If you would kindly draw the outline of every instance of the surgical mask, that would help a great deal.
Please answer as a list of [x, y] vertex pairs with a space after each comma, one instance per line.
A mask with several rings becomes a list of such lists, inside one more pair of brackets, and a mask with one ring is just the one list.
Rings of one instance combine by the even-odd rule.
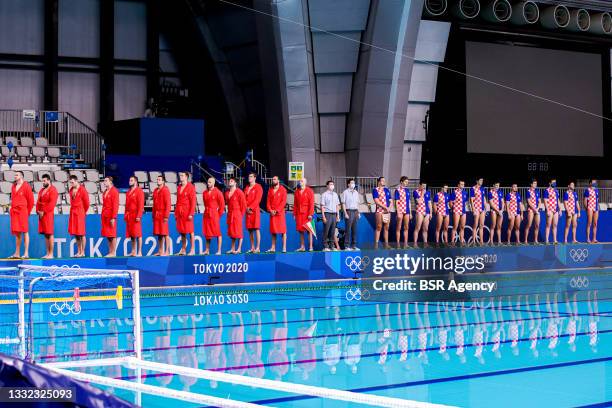
[[592, 187], [597, 187], [597, 182], [593, 182], [592, 185]]
[[301, 188], [301, 184], [299, 181], [297, 184], [297, 188], [300, 189]]
[[558, 183], [554, 182], [550, 184], [552, 185], [551, 186], [554, 188], [558, 185], [556, 184]]
[[355, 189], [355, 184], [354, 183], [350, 183], [349, 186], [350, 189]]
[[329, 187], [328, 185], [328, 189], [331, 191], [333, 191], [335, 187], [334, 185], [330, 185]]

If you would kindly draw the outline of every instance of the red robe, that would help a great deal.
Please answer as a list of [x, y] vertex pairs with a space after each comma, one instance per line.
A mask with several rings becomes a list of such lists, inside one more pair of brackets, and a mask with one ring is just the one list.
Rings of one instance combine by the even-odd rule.
[[[179, 185], [177, 189], [177, 201], [175, 207], [175, 218], [177, 231], [181, 234], [189, 234], [194, 233], [194, 221], [193, 217], [195, 213], [196, 203], [196, 196], [194, 184], [188, 182], [185, 186]], [[192, 219], [189, 219], [190, 215]]]
[[230, 196], [230, 191], [225, 191], [225, 201], [228, 207], [227, 217], [228, 233], [228, 237], [235, 239], [243, 238], [242, 223], [243, 217], [246, 211], [246, 207], [247, 205], [244, 193], [240, 189], [236, 188]]
[[171, 199], [170, 192], [167, 186], [164, 185], [163, 187], [155, 189], [153, 193], [153, 207], [152, 211], [153, 225], [153, 231], [154, 235], [163, 236], [169, 235], [168, 221], [167, 221], [171, 212]]
[[133, 238], [142, 237], [142, 218], [144, 211], [144, 193], [140, 187], [136, 186], [135, 188], [130, 188], [126, 195], [126, 199], [124, 219], [126, 223], [126, 237]]
[[260, 184], [255, 183], [253, 187], [249, 185], [244, 189], [244, 193], [246, 198], [246, 202], [247, 208], [251, 210], [251, 214], [247, 212], [246, 217], [246, 228], [250, 230], [251, 229], [260, 229], [260, 205], [262, 198], [263, 194], [263, 190]]
[[309, 221], [307, 216], [314, 216], [314, 192], [310, 187], [306, 187], [304, 190], [300, 189], [296, 189], [294, 195], [294, 205], [293, 212], [296, 222], [296, 230], [300, 232], [305, 232], [309, 231], [303, 226]]
[[205, 207], [205, 210], [203, 218], [203, 233], [207, 239], [221, 236], [221, 232], [219, 222], [220, 217], [224, 212], [224, 204], [225, 206], [223, 195], [215, 186], [213, 189], [203, 191], [203, 199]]
[[86, 225], [85, 218], [90, 205], [88, 193], [82, 185], [77, 188], [72, 188], [69, 190], [70, 206], [70, 212], [68, 230], [70, 235], [75, 236], [84, 236], [86, 233]]
[[[119, 193], [116, 187], [112, 186], [103, 193], [103, 200], [101, 216], [101, 225], [102, 223], [101, 234], [104, 237], [115, 238], [117, 235], [117, 218], [119, 203]], [[114, 223], [110, 222], [114, 219]]]
[[39, 192], [36, 207], [37, 213], [43, 212], [43, 217], [39, 216], [39, 224], [38, 233], [46, 235], [54, 235], [54, 210], [57, 203], [58, 195], [57, 189], [50, 183], [49, 187], [43, 189]]
[[[287, 198], [287, 192], [284, 186], [279, 185], [277, 192], [272, 188], [268, 189], [266, 209], [270, 214], [270, 218], [269, 225], [271, 234], [282, 234], [286, 233], [286, 227], [285, 210]], [[277, 211], [276, 215], [272, 215], [273, 210]]]
[[19, 233], [27, 233], [29, 230], [29, 216], [34, 206], [34, 198], [31, 187], [27, 182], [24, 181], [18, 191], [16, 188], [16, 183], [13, 184], [11, 194], [10, 221], [11, 219], [11, 233], [15, 235]]

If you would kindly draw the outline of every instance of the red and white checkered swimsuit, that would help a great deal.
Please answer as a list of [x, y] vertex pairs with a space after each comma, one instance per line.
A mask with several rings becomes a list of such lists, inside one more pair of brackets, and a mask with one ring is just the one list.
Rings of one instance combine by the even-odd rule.
[[399, 199], [400, 200], [396, 200], [396, 210], [398, 214], [406, 214], [407, 202], [408, 197], [407, 196], [405, 188], [402, 187], [398, 189]]
[[[378, 198], [376, 198], [384, 204], [388, 203], [387, 202], [385, 191], [384, 187], [377, 187], [376, 189], [378, 192]], [[376, 212], [379, 213], [384, 213], [384, 211], [380, 206], [376, 206]]]
[[425, 191], [423, 190], [417, 189], [416, 191], [418, 195], [418, 197], [416, 200], [416, 213], [424, 216], [427, 212], [425, 202], [425, 196], [424, 198]]
[[546, 209], [546, 210], [551, 212], [553, 213], [557, 213], [559, 209], [558, 206], [558, 198], [557, 191], [553, 188], [547, 188], [548, 194], [548, 196], [545, 201]]
[[494, 205], [498, 210], [502, 210], [501, 208], [501, 204], [499, 198], [498, 190], [494, 189], [492, 189], [491, 192], [491, 200]]
[[588, 193], [587, 202], [587, 210], [593, 211], [597, 211], [598, 210], [597, 205], [597, 201], [596, 192], [593, 188], [589, 187], [587, 190], [589, 194]]
[[477, 185], [473, 187], [474, 193], [473, 209], [473, 214], [476, 215], [480, 214], [482, 211], [482, 202], [483, 198], [482, 196], [480, 187]]
[[441, 192], [437, 193], [438, 197], [438, 201], [435, 203], [436, 205], [437, 214], [446, 216], [447, 214], [448, 216], [447, 209], [447, 204], [448, 204], [446, 200], [445, 194], [442, 190]]
[[532, 211], [533, 213], [533, 209], [531, 208], [532, 204], [536, 209], [538, 208], [538, 204], [536, 198], [536, 191], [534, 188], [530, 188], [529, 191], [530, 193], [528, 199], [528, 211]]
[[510, 195], [510, 199], [508, 202], [508, 215], [513, 217], [519, 215], [517, 212], [518, 203], [517, 200], [517, 192], [510, 192], [509, 197]]
[[463, 200], [463, 190], [462, 190], [458, 188], [456, 189], [455, 190], [455, 199], [453, 202], [453, 213], [456, 214], [463, 214], [464, 203]]
[[574, 191], [568, 191], [567, 195], [567, 199], [565, 203], [565, 207], [566, 213], [569, 217], [575, 214], [575, 198], [573, 192]]

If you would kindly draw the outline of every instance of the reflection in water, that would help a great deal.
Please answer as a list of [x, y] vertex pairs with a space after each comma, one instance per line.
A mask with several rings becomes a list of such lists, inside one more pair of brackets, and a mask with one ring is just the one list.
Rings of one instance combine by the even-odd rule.
[[271, 332], [272, 346], [268, 353], [268, 360], [269, 368], [276, 380], [281, 380], [284, 375], [288, 372], [289, 362], [287, 351], [287, 336], [288, 332], [287, 315], [287, 310], [282, 310], [282, 322], [277, 321], [278, 316], [276, 310], [271, 310]]

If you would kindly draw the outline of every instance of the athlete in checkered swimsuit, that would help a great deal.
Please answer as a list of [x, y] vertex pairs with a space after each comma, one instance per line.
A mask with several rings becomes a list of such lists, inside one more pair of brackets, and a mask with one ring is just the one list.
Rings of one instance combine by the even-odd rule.
[[556, 179], [552, 179], [549, 184], [548, 188], [544, 190], [543, 197], [546, 209], [546, 218], [545, 241], [548, 245], [549, 241], [549, 234], [552, 225], [553, 237], [553, 242], [557, 244], [557, 228], [560, 209], [559, 196], [558, 190], [556, 188]]
[[497, 182], [493, 186], [493, 188], [489, 190], [488, 195], [490, 209], [491, 215], [490, 240], [490, 244], [493, 244], [494, 239], [494, 235], [497, 234], [497, 243], [501, 245], [501, 228], [503, 221], [503, 213], [504, 205], [503, 192], [499, 188], [501, 183]]
[[470, 199], [472, 211], [474, 219], [473, 224], [473, 243], [477, 245], [476, 235], [479, 239], [478, 243], [481, 244], [484, 242], [483, 233], [484, 235], [484, 224], [486, 213], [486, 208], [485, 204], [486, 198], [486, 193], [484, 188], [482, 187], [483, 183], [483, 179], [479, 178], [474, 186], [470, 190]]
[[[587, 219], [586, 236], [587, 242], [597, 243], [597, 227], [599, 215], [599, 191], [597, 187], [597, 180], [591, 178], [590, 185], [584, 192], [584, 205], [587, 212]], [[592, 240], [591, 237], [591, 226], [592, 228]]]
[[413, 237], [414, 245], [417, 246], [418, 236], [421, 230], [423, 242], [426, 246], [427, 243], [429, 223], [431, 218], [431, 213], [432, 213], [430, 192], [426, 188], [426, 183], [420, 181], [419, 187], [413, 193], [413, 195], [416, 207], [415, 212], [415, 227]]
[[443, 189], [434, 196], [434, 200], [433, 211], [436, 215], [437, 220], [436, 227], [436, 243], [440, 243], [440, 231], [442, 231], [442, 243], [447, 244], [448, 242], [449, 211], [448, 205], [449, 205], [448, 185], [444, 184]]
[[574, 182], [570, 182], [568, 186], [568, 190], [564, 193], [563, 197], [564, 205], [566, 213], [566, 222], [564, 236], [564, 242], [567, 243], [567, 241], [570, 225], [571, 223], [572, 231], [573, 243], [577, 243], [576, 234], [577, 224], [577, 220], [580, 216], [580, 207], [578, 198], [578, 194], [576, 193], [575, 188]]
[[410, 209], [410, 191], [408, 188], [409, 180], [407, 176], [402, 176], [398, 187], [395, 191], [394, 196], [396, 211], [396, 239], [397, 247], [400, 248], [400, 239], [402, 228], [403, 226], [404, 234], [403, 247], [407, 248], [408, 244], [409, 226], [411, 210]]
[[517, 184], [512, 184], [511, 191], [507, 193], [505, 198], [508, 217], [507, 239], [507, 243], [510, 244], [511, 242], [512, 230], [514, 230], [515, 235], [517, 244], [521, 242], [520, 239], [520, 226], [522, 217], [521, 202], [521, 197], [519, 193]]
[[466, 212], [465, 208], [468, 197], [467, 193], [464, 189], [465, 183], [462, 179], [451, 193], [450, 197], [452, 213], [453, 213], [453, 228], [454, 234], [458, 234], [460, 243], [463, 245], [465, 244], [464, 232], [466, 219]]
[[538, 242], [539, 229], [540, 223], [540, 216], [538, 208], [540, 201], [540, 193], [537, 187], [537, 180], [532, 180], [530, 188], [527, 190], [526, 195], [527, 210], [526, 213], [526, 224], [524, 238], [524, 243], [527, 244], [528, 240], [529, 232], [533, 223], [534, 227], [534, 243]]
[[386, 186], [386, 181], [384, 177], [379, 177], [377, 181], [377, 187], [373, 189], [372, 195], [376, 206], [376, 212], [375, 217], [376, 221], [375, 240], [374, 248], [378, 248], [378, 245], [380, 238], [381, 231], [382, 229], [385, 248], [389, 248], [388, 241], [389, 222], [384, 222], [385, 220], [382, 214], [386, 214], [386, 217], [389, 217], [389, 209], [391, 202], [391, 194], [389, 190]]

